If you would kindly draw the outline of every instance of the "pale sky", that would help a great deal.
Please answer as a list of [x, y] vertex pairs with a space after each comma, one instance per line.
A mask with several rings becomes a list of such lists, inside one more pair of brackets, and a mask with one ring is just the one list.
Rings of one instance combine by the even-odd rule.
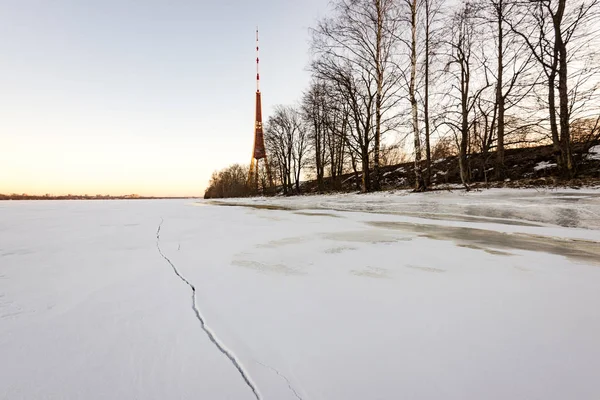
[[79, 194], [202, 195], [212, 171], [236, 162], [249, 163], [253, 142], [255, 75], [255, 28], [259, 24], [261, 35], [261, 90], [263, 94], [263, 119], [267, 118], [274, 104], [289, 104], [298, 101], [309, 80], [307, 71], [309, 27], [326, 14], [328, 0], [218, 0], [0, 0], [0, 189], [0, 193], [59, 194]]

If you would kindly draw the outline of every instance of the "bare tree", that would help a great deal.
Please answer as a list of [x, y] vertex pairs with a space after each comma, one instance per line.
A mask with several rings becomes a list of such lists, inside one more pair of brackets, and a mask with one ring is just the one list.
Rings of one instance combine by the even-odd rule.
[[302, 118], [301, 112], [295, 108], [289, 108], [290, 117], [294, 131], [292, 145], [293, 143], [292, 156], [292, 168], [296, 193], [300, 195], [300, 182], [302, 170], [304, 169], [307, 164], [307, 155], [309, 147], [308, 132]]
[[412, 126], [414, 140], [415, 166], [415, 191], [419, 192], [426, 190], [425, 180], [423, 178], [421, 167], [421, 155], [422, 151], [421, 146], [419, 126], [418, 124], [419, 120], [418, 105], [416, 93], [417, 67], [417, 0], [407, 0], [410, 11], [410, 18], [411, 38], [409, 46], [410, 48], [410, 61], [411, 67], [410, 71], [409, 98], [411, 106]]
[[497, 54], [496, 99], [498, 125], [497, 138], [497, 168], [499, 173], [504, 161], [504, 125], [505, 103], [505, 97], [503, 93], [504, 65], [504, 28], [503, 24], [505, 19], [505, 14], [509, 5], [507, 0], [491, 0], [494, 14], [497, 24]]
[[327, 120], [326, 87], [324, 82], [313, 81], [303, 97], [302, 103], [303, 115], [309, 130], [309, 139], [312, 144], [312, 149], [314, 157], [314, 165], [318, 189], [320, 191], [324, 191], [324, 179], [326, 164], [327, 128]]
[[[393, 118], [393, 110], [397, 99], [395, 95], [399, 74], [395, 73], [396, 64], [392, 60], [394, 53], [399, 42], [397, 34], [400, 23], [395, 0], [336, 0], [333, 4], [335, 16], [321, 21], [313, 31], [313, 49], [318, 56], [352, 71], [355, 79], [353, 85], [362, 92], [364, 88], [368, 97], [373, 96], [372, 112], [374, 120], [360, 127], [355, 127], [355, 131], [369, 130], [364, 132], [367, 137], [371, 135], [370, 130], [374, 130], [373, 137], [373, 152], [374, 188], [379, 190], [379, 176], [381, 137], [390, 128], [389, 123]], [[371, 187], [370, 182], [362, 187], [370, 191]], [[363, 170], [363, 179], [369, 172]]]
[[437, 34], [436, 24], [438, 23], [442, 4], [442, 0], [422, 0], [425, 13], [423, 22], [424, 30], [424, 41], [425, 45], [424, 58], [424, 83], [423, 106], [423, 114], [425, 130], [425, 142], [426, 170], [425, 183], [427, 187], [430, 184], [431, 176], [431, 129], [430, 104], [431, 68], [434, 57], [434, 49], [436, 46], [436, 32]]
[[335, 91], [335, 96], [338, 102], [348, 109], [352, 123], [346, 135], [346, 144], [357, 156], [361, 163], [362, 169], [361, 191], [366, 192], [371, 191], [370, 163], [374, 145], [375, 133], [373, 127], [375, 112], [375, 101], [376, 93], [373, 76], [363, 71], [353, 69], [351, 64], [347, 61], [328, 55], [324, 55], [313, 62], [312, 67], [313, 72], [320, 78], [330, 82], [331, 91]]
[[[496, 148], [495, 170], [497, 178], [502, 178], [504, 174], [503, 162], [506, 137], [508, 132], [515, 135], [525, 132], [531, 125], [530, 118], [524, 118], [525, 106], [535, 85], [538, 74], [534, 70], [535, 65], [524, 41], [505, 26], [505, 20], [514, 14], [518, 0], [485, 0], [470, 4], [476, 11], [474, 18], [478, 39], [475, 62], [481, 64], [484, 74], [472, 81], [478, 84], [485, 81], [486, 85], [476, 100], [476, 106], [472, 111], [472, 123], [469, 144], [469, 151], [482, 152], [481, 164], [477, 174], [487, 180], [488, 163], [492, 157], [491, 151]], [[512, 111], [520, 114], [521, 118], [514, 118], [506, 113]], [[513, 126], [516, 121], [524, 122], [523, 126]], [[507, 120], [511, 122], [511, 126], [507, 126]], [[487, 89], [493, 86], [494, 90]]]
[[487, 123], [486, 139], [484, 143], [483, 151], [487, 153], [495, 140], [496, 144], [496, 173], [498, 178], [502, 178], [504, 171], [504, 159], [506, 128], [506, 112], [522, 103], [531, 92], [536, 83], [537, 74], [532, 74], [533, 58], [529, 52], [525, 43], [519, 36], [514, 34], [507, 25], [505, 21], [513, 17], [518, 7], [518, 0], [486, 0], [484, 4], [484, 19], [490, 28], [492, 38], [495, 43], [496, 69], [490, 68], [489, 72], [495, 79], [495, 85], [494, 102]]
[[[523, 39], [546, 76], [547, 104], [549, 115], [551, 135], [557, 161], [565, 177], [573, 178], [575, 171], [571, 147], [570, 126], [571, 115], [576, 98], [570, 97], [569, 83], [573, 81], [573, 76], [569, 72], [569, 66], [578, 62], [573, 56], [582, 55], [580, 51], [587, 48], [582, 41], [590, 41], [598, 33], [587, 31], [598, 14], [599, 0], [570, 0], [567, 4], [567, 0], [530, 0], [526, 2], [520, 2], [519, 16], [508, 20], [512, 30]], [[581, 32], [586, 33], [591, 37], [582, 37]], [[558, 89], [558, 107], [556, 100], [556, 90]]]
[[[449, 95], [450, 103], [446, 111], [446, 124], [457, 134], [457, 143], [459, 150], [459, 164], [461, 181], [465, 188], [469, 188], [470, 175], [468, 165], [468, 157], [470, 143], [469, 139], [471, 130], [476, 122], [476, 118], [470, 119], [470, 114], [474, 111], [482, 92], [490, 86], [485, 67], [486, 59], [484, 54], [479, 55], [477, 51], [480, 44], [478, 41], [477, 16], [480, 9], [472, 3], [466, 0], [454, 14], [449, 22], [446, 43], [449, 49], [448, 54], [449, 60], [446, 66], [446, 70], [452, 79]], [[476, 81], [474, 77], [477, 71], [482, 71], [483, 75], [478, 79], [482, 81], [477, 89], [472, 89]]]
[[300, 189], [300, 179], [301, 171], [306, 163], [306, 156], [308, 149], [308, 134], [303, 124], [300, 111], [294, 107], [290, 106], [276, 106], [272, 116], [270, 116], [265, 127], [265, 142], [272, 159], [277, 175], [282, 184], [284, 193], [289, 194], [295, 188], [297, 193]]
[[214, 171], [207, 187], [205, 191], [204, 198], [216, 198], [239, 197], [250, 196], [251, 190], [247, 183], [248, 167], [238, 164], [234, 164], [220, 171]]
[[331, 83], [315, 80], [303, 98], [303, 116], [309, 131], [309, 140], [312, 153], [314, 155], [317, 179], [317, 186], [321, 192], [324, 188], [324, 177], [328, 174], [331, 179], [332, 187], [339, 188], [340, 184], [339, 178], [343, 173], [347, 158], [347, 134], [350, 122], [350, 111], [348, 106], [335, 90]]
[[270, 155], [271, 169], [273, 173], [275, 180], [281, 184], [284, 194], [288, 194], [291, 184], [291, 144], [288, 136], [283, 128], [271, 116], [265, 125], [264, 134], [266, 148]]
[[350, 124], [350, 109], [346, 103], [338, 99], [333, 96], [329, 96], [327, 102], [326, 126], [327, 130], [326, 138], [329, 164], [329, 174], [334, 188], [338, 189], [340, 185], [339, 178], [343, 173], [346, 160], [347, 137]]

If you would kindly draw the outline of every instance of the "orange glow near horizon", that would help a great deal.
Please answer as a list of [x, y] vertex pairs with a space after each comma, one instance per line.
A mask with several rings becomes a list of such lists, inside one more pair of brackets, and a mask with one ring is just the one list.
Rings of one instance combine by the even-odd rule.
[[16, 138], [7, 139], [7, 151], [0, 160], [0, 167], [4, 171], [0, 177], [0, 193], [4, 194], [55, 195], [110, 195], [115, 196], [133, 194], [144, 196], [158, 196], [177, 197], [202, 196], [212, 170], [206, 168], [202, 169], [198, 164], [202, 152], [196, 150], [198, 143], [184, 143], [177, 146], [165, 147], [163, 143], [144, 142], [132, 138], [121, 141], [117, 147], [106, 141], [90, 140], [90, 136], [79, 140], [72, 137], [61, 141], [37, 138], [36, 146], [31, 146], [29, 141]]

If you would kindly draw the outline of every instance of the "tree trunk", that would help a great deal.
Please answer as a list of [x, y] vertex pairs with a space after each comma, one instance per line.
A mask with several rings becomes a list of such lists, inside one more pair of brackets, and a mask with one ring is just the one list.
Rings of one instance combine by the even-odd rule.
[[376, 55], [376, 80], [377, 86], [375, 118], [376, 117], [374, 148], [374, 186], [375, 190], [380, 190], [380, 151], [381, 129], [382, 100], [383, 88], [383, 73], [381, 57], [382, 38], [383, 18], [383, 11], [381, 7], [381, 0], [375, 0], [377, 13]]
[[421, 150], [420, 135], [418, 127], [418, 112], [416, 94], [415, 95], [417, 58], [416, 50], [417, 44], [416, 34], [417, 0], [412, 0], [411, 7], [411, 32], [412, 36], [411, 45], [411, 74], [409, 92], [412, 115], [412, 124], [414, 137], [415, 157], [415, 176], [416, 180], [415, 187], [415, 191], [424, 191], [426, 189], [421, 170]]
[[549, 115], [551, 131], [553, 146], [553, 151], [560, 169], [562, 170], [564, 169], [564, 165], [559, 134], [556, 114], [555, 91], [555, 72], [553, 71], [550, 75], [548, 79], [548, 93]]
[[284, 195], [287, 195], [288, 193], [288, 186], [287, 179], [288, 177], [286, 172], [285, 169], [282, 172], [282, 179], [283, 191]]
[[430, 0], [425, 0], [425, 13], [426, 17], [425, 36], [425, 68], [424, 109], [425, 136], [426, 154], [426, 170], [425, 184], [427, 188], [430, 185], [431, 181], [431, 159], [430, 136], [429, 104], [429, 73], [430, 51], [429, 47], [430, 45]]
[[352, 167], [355, 179], [354, 178], [354, 183], [357, 189], [361, 190], [361, 186], [359, 174], [357, 166], [356, 156], [352, 150], [349, 151], [350, 154]]
[[[315, 158], [317, 177], [317, 184], [319, 192], [322, 192], [324, 188], [323, 185], [323, 166], [321, 160], [323, 150], [321, 146], [321, 137], [322, 133], [319, 125], [316, 121], [314, 125], [315, 133]], [[314, 119], [319, 118], [317, 115], [312, 116]]]
[[300, 194], [300, 173], [301, 171], [299, 167], [298, 170], [296, 173], [295, 179], [296, 193], [299, 194]]
[[459, 160], [460, 175], [462, 184], [468, 190], [469, 177], [468, 172], [467, 147], [469, 143], [468, 116], [468, 105], [469, 83], [469, 73], [465, 70], [465, 66], [463, 64], [461, 74], [461, 87], [462, 91], [461, 96], [461, 112], [462, 116], [461, 127], [461, 136]]
[[559, 61], [559, 67], [558, 71], [559, 79], [559, 105], [560, 127], [560, 144], [563, 162], [563, 172], [566, 178], [573, 178], [573, 161], [571, 151], [569, 119], [570, 119], [568, 85], [567, 54], [567, 50], [562, 36], [561, 25], [566, 5], [566, 0], [559, 0], [559, 6], [556, 14], [554, 18], [555, 40], [555, 46], [558, 51]]
[[291, 170], [292, 166], [291, 151], [288, 155], [288, 161], [287, 159], [288, 165], [288, 167], [286, 172], [287, 176], [288, 187], [288, 191], [291, 192], [293, 191], [292, 174]]
[[498, 65], [496, 95], [496, 102], [498, 111], [497, 128], [497, 149], [496, 174], [498, 178], [502, 178], [504, 175], [504, 147], [505, 125], [505, 99], [503, 95], [503, 76], [504, 72], [503, 57], [503, 41], [504, 37], [503, 30], [503, 0], [500, 0], [496, 6], [496, 10], [498, 21]]
[[368, 150], [366, 151], [363, 150], [362, 159], [362, 172], [361, 191], [364, 193], [370, 192], [371, 190], [370, 172], [369, 167], [369, 161]]

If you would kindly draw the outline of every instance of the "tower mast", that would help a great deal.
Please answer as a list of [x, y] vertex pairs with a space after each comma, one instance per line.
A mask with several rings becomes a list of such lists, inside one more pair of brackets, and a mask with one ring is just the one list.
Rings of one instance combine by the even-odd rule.
[[254, 141], [253, 150], [250, 166], [248, 180], [248, 185], [253, 189], [258, 191], [259, 185], [259, 160], [263, 160], [263, 163], [267, 176], [269, 188], [273, 186], [272, 178], [265, 147], [264, 140], [262, 118], [262, 110], [260, 86], [260, 71], [259, 42], [259, 31], [257, 26], [256, 33], [256, 71], [256, 82], [257, 88], [256, 92]]

